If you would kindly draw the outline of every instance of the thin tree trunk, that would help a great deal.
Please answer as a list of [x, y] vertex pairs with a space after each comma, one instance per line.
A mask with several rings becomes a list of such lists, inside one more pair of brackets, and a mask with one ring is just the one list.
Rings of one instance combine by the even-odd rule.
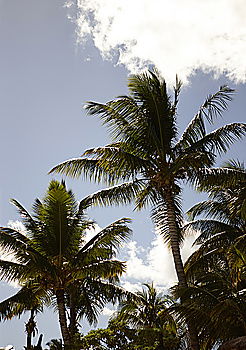
[[69, 330], [67, 324], [67, 320], [65, 307], [64, 292], [63, 290], [57, 290], [56, 293], [56, 297], [58, 310], [60, 327], [63, 340], [65, 346], [68, 345], [70, 345], [70, 337]]
[[32, 336], [34, 332], [35, 328], [34, 313], [34, 309], [31, 310], [31, 315], [26, 325], [27, 339], [26, 348], [29, 350], [32, 348]]
[[[177, 223], [174, 204], [173, 200], [173, 196], [170, 190], [165, 192], [165, 200], [167, 212], [167, 218], [168, 226], [170, 237], [171, 248], [174, 261], [175, 269], [177, 274], [179, 286], [182, 287], [188, 287], [182, 259], [181, 254], [178, 233]], [[199, 344], [197, 334], [190, 322], [187, 319], [187, 323], [190, 340], [190, 346], [191, 350], [199, 350]], [[182, 304], [182, 298], [181, 301]]]
[[73, 339], [77, 330], [76, 321], [76, 308], [75, 297], [73, 291], [71, 291], [70, 296], [70, 323], [69, 328], [71, 336], [72, 340]]

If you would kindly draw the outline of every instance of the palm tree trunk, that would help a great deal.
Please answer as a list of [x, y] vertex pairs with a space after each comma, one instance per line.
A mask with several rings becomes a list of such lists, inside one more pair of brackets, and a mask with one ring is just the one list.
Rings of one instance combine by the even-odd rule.
[[[170, 237], [171, 248], [174, 262], [175, 268], [177, 274], [179, 286], [182, 287], [188, 287], [182, 259], [181, 254], [178, 234], [178, 230], [174, 204], [172, 192], [168, 189], [165, 193], [165, 199], [167, 214], [167, 220]], [[191, 350], [199, 350], [199, 344], [198, 340], [197, 333], [191, 324], [188, 320], [186, 321], [187, 325], [190, 339], [190, 346]], [[182, 304], [182, 298], [181, 301]]]
[[35, 324], [34, 317], [35, 317], [34, 313], [34, 309], [31, 309], [31, 314], [29, 319], [26, 325], [27, 340], [26, 345], [27, 350], [30, 350], [32, 347], [32, 336], [34, 332], [35, 328]]
[[77, 330], [76, 321], [76, 308], [75, 297], [73, 291], [71, 291], [70, 296], [70, 321], [69, 328], [71, 336], [72, 340], [73, 339]]
[[58, 310], [60, 327], [63, 340], [65, 346], [68, 345], [70, 345], [70, 335], [69, 330], [67, 324], [67, 320], [65, 307], [64, 292], [62, 289], [56, 291], [56, 297]]

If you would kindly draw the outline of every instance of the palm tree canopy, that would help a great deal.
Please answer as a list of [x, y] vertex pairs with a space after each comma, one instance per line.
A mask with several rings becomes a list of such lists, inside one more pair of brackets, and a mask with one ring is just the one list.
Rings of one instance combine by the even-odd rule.
[[117, 319], [127, 322], [130, 325], [136, 328], [160, 328], [168, 326], [170, 331], [176, 332], [176, 326], [174, 320], [168, 311], [168, 305], [172, 303], [172, 302], [169, 296], [164, 296], [157, 291], [153, 284], [146, 283], [142, 291], [138, 291], [129, 296], [129, 298], [123, 300], [120, 304], [119, 310], [117, 313]]
[[[65, 184], [57, 181], [51, 181], [43, 201], [36, 200], [33, 207], [33, 215], [29, 214], [27, 210], [16, 200], [12, 201], [20, 213], [26, 229], [25, 233], [9, 228], [0, 227], [0, 246], [5, 252], [13, 254], [14, 261], [0, 260], [0, 278], [9, 281], [17, 280], [23, 287], [16, 295], [0, 303], [1, 317], [9, 317], [43, 303], [50, 304], [56, 290], [64, 290], [67, 294], [74, 284], [80, 286], [87, 284], [91, 288], [101, 287], [101, 292], [98, 296], [103, 296], [102, 284], [104, 285], [105, 293], [103, 301], [112, 300], [113, 281], [117, 281], [119, 277], [125, 270], [125, 264], [115, 259], [116, 251], [128, 238], [131, 232], [128, 226], [129, 219], [123, 218], [114, 222], [98, 232], [92, 239], [86, 241], [86, 230], [93, 226], [93, 222], [89, 221], [85, 215], [85, 210], [89, 205], [83, 206], [85, 202], [77, 203], [72, 192], [66, 189]], [[98, 306], [102, 308], [103, 302], [98, 302]], [[119, 289], [118, 296], [124, 292]], [[96, 315], [90, 316], [94, 320]]]
[[226, 151], [235, 140], [240, 138], [246, 132], [246, 125], [242, 123], [235, 123], [224, 126], [210, 133], [206, 133], [206, 121], [211, 123], [227, 109], [228, 102], [232, 99], [233, 90], [224, 85], [214, 95], [209, 95], [180, 137], [178, 130], [177, 115], [177, 104], [182, 83], [177, 79], [173, 100], [168, 93], [165, 81], [156, 73], [150, 72], [131, 76], [128, 83], [129, 91], [129, 96], [121, 96], [104, 104], [93, 102], [89, 102], [85, 107], [89, 115], [100, 115], [103, 122], [108, 128], [111, 134], [113, 143], [102, 147], [95, 148], [85, 151], [82, 157], [68, 160], [54, 167], [50, 172], [57, 172], [74, 177], [84, 176], [97, 181], [103, 180], [110, 184], [120, 180], [132, 181], [120, 186], [105, 190], [100, 196], [94, 197], [96, 204], [115, 203], [128, 203], [135, 199], [137, 208], [140, 208], [148, 203], [156, 204], [160, 199], [160, 194], [168, 188], [175, 195], [179, 195], [181, 190], [180, 185], [181, 180], [190, 180], [194, 182], [201, 167], [209, 167], [214, 164], [216, 152], [221, 153]]
[[[188, 287], [184, 288], [177, 288], [177, 295], [183, 297], [184, 303], [178, 309], [180, 313], [185, 319], [189, 318], [197, 327], [200, 339], [205, 349], [212, 348], [215, 344], [241, 336], [246, 335], [246, 312], [245, 305], [246, 297], [245, 293], [246, 281], [246, 225], [244, 208], [245, 198], [245, 170], [241, 162], [229, 161], [221, 168], [205, 169], [201, 176], [199, 188], [209, 193], [209, 199], [193, 206], [188, 213], [192, 219], [198, 219], [187, 224], [182, 230], [199, 230], [200, 234], [195, 242], [199, 247], [189, 258], [185, 265]], [[201, 215], [206, 217], [200, 220]]]
[[[204, 169], [201, 175], [199, 189], [207, 192], [210, 198], [195, 205], [187, 212], [191, 219], [198, 219], [189, 223], [183, 227], [183, 231], [195, 230], [201, 232], [194, 244], [200, 245], [199, 249], [190, 257], [187, 263], [187, 270], [191, 271], [191, 267], [194, 268], [201, 260], [203, 265], [206, 262], [211, 265], [219, 261], [224, 261], [228, 250], [236, 240], [241, 240], [246, 233], [245, 197], [246, 191], [246, 173], [243, 164], [235, 161], [228, 161], [223, 167], [219, 168]], [[200, 219], [201, 215], [205, 216], [205, 219]]]

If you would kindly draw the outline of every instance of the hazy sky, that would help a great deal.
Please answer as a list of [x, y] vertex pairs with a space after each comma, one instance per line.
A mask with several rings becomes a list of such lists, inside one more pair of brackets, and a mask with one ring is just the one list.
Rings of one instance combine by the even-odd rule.
[[[245, 120], [246, 101], [245, 97], [246, 87], [246, 28], [245, 24], [246, 10], [245, 0], [189, 0], [183, 1], [151, 0], [82, 0], [66, 2], [62, 0], [0, 0], [0, 110], [1, 122], [0, 225], [5, 225], [20, 218], [9, 203], [9, 198], [15, 198], [30, 210], [35, 197], [42, 197], [51, 178], [47, 173], [51, 167], [66, 159], [79, 156], [86, 148], [106, 144], [109, 139], [98, 118], [85, 116], [82, 106], [88, 100], [104, 102], [117, 96], [127, 93], [127, 77], [130, 72], [134, 72], [155, 63], [171, 87], [177, 73], [185, 83], [181, 96], [179, 112], [180, 130], [184, 128], [208, 94], [214, 92], [223, 84], [236, 88], [237, 93], [222, 121], [218, 121], [216, 127], [224, 123]], [[130, 287], [152, 279], [159, 286], [166, 287], [175, 280], [172, 268], [172, 262], [159, 237], [155, 237], [147, 212], [133, 213], [130, 208], [92, 209], [89, 213], [101, 227], [122, 216], [134, 218], [132, 226], [134, 233], [132, 240], [124, 249], [123, 256], [129, 260], [128, 274], [123, 280], [124, 285]], [[0, 345], [14, 344], [18, 350], [24, 343], [24, 319], [0, 324]], [[51, 312], [38, 316], [39, 332], [45, 332], [45, 342], [53, 337], [60, 337], [55, 316]], [[78, 180], [66, 180], [79, 199], [101, 187]], [[227, 157], [245, 158], [244, 149], [245, 143], [237, 143]], [[184, 190], [185, 209], [196, 202], [199, 198], [189, 190]], [[0, 300], [17, 290], [0, 282]]]

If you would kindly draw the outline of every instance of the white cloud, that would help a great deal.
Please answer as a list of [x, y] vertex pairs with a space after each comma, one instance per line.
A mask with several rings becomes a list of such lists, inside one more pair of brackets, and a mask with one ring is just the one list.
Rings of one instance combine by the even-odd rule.
[[105, 308], [102, 310], [102, 315], [110, 317], [111, 316], [114, 314], [116, 310], [113, 310], [107, 307], [103, 307]]
[[96, 234], [100, 232], [102, 228], [97, 224], [94, 224], [94, 228], [92, 227], [88, 229], [85, 230], [85, 241], [86, 243], [90, 241]]
[[206, 71], [213, 71], [216, 75], [225, 74], [232, 80], [239, 82], [246, 82], [246, 28], [245, 24], [246, 12], [246, 0], [171, 0], [74, 0], [77, 8], [76, 16], [78, 40], [83, 41], [92, 38], [95, 45], [100, 51], [104, 58], [113, 58], [117, 52], [119, 64], [124, 64], [131, 72], [135, 72], [144, 67], [149, 63], [155, 64], [168, 82], [173, 82], [176, 72], [184, 82], [198, 69]]
[[26, 234], [26, 229], [24, 225], [21, 221], [17, 220], [16, 221], [10, 220], [9, 219], [7, 226], [8, 227], [9, 227], [22, 233], [22, 234]]
[[[162, 237], [156, 233], [149, 249], [138, 246], [136, 241], [131, 241], [127, 243], [124, 249], [125, 258], [127, 263], [127, 270], [122, 280], [122, 286], [129, 291], [142, 290], [142, 283], [149, 283], [154, 282], [156, 288], [166, 291], [177, 282], [177, 279], [171, 252], [163, 242]], [[182, 256], [184, 261], [193, 253], [195, 249], [192, 245], [197, 235], [186, 238], [181, 250]]]

